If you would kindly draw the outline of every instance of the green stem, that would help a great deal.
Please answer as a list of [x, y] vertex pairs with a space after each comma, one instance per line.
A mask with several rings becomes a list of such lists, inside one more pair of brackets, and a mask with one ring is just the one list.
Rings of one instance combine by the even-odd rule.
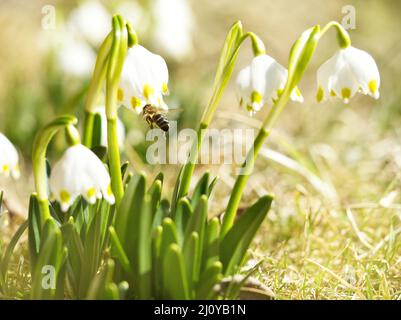
[[[229, 33], [230, 34], [235, 27], [239, 28], [240, 32], [239, 36], [235, 35], [233, 36], [238, 38], [236, 40], [226, 39], [226, 43], [235, 42], [231, 43], [232, 47], [226, 47], [226, 44], [223, 48], [222, 56], [220, 60], [223, 65], [218, 65], [215, 82], [213, 88], [213, 93], [203, 114], [198, 132], [198, 139], [194, 141], [189, 157], [183, 169], [178, 193], [176, 201], [188, 193], [195, 166], [201, 147], [204, 135], [206, 130], [209, 126], [217, 107], [221, 97], [231, 77], [238, 54], [240, 47], [247, 38], [251, 38], [253, 51], [255, 55], [265, 54], [265, 48], [263, 43], [258, 36], [251, 32], [248, 32], [242, 35], [242, 27], [239, 22], [233, 26]], [[224, 56], [225, 53], [228, 56]]]
[[46, 154], [48, 145], [55, 134], [60, 130], [76, 124], [78, 120], [74, 117], [69, 115], [59, 117], [41, 129], [36, 136], [34, 141], [33, 148], [32, 158], [34, 179], [35, 183], [35, 188], [38, 196], [38, 200], [42, 217], [40, 218], [43, 225], [46, 220], [50, 218], [50, 213], [48, 201], [47, 176], [46, 167]]
[[325, 25], [322, 29], [320, 33], [320, 37], [322, 37], [329, 29], [333, 27], [336, 28], [338, 41], [341, 48], [345, 48], [351, 45], [351, 41], [350, 37], [348, 33], [341, 24], [336, 21], [331, 21]]
[[251, 174], [256, 160], [260, 151], [260, 150], [274, 125], [279, 115], [286, 106], [290, 96], [289, 90], [284, 90], [284, 91], [280, 98], [267, 115], [255, 139], [253, 147], [248, 152], [246, 159], [241, 168], [241, 171], [236, 180], [224, 215], [221, 232], [221, 237], [223, 238], [231, 228], [234, 223], [235, 217], [239, 206], [243, 191], [250, 174]]
[[83, 144], [90, 148], [92, 140], [93, 128], [94, 110], [97, 105], [100, 92], [103, 86], [106, 75], [109, 54], [110, 50], [113, 40], [113, 35], [111, 32], [105, 39], [100, 47], [96, 62], [95, 67], [88, 91], [87, 98], [85, 104], [85, 117], [83, 139]]
[[106, 105], [107, 127], [108, 152], [109, 158], [109, 165], [112, 185], [112, 189], [116, 199], [116, 204], [118, 207], [123, 197], [124, 191], [120, 165], [120, 157], [117, 130], [117, 93], [120, 76], [122, 71], [123, 65], [127, 50], [128, 40], [128, 35], [125, 23], [119, 15], [113, 17], [113, 40], [110, 51], [107, 71], [106, 90]]

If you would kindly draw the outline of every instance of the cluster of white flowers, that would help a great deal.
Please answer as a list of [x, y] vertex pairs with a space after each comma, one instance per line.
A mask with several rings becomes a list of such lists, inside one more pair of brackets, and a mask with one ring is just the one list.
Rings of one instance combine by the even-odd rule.
[[[321, 102], [331, 97], [337, 97], [342, 99], [346, 103], [358, 92], [368, 94], [377, 99], [379, 97], [380, 77], [377, 66], [371, 55], [363, 51], [350, 46], [344, 49], [341, 49], [331, 58], [320, 67], [317, 73], [317, 84], [318, 82], [317, 101]], [[287, 80], [287, 70], [268, 55], [263, 54], [255, 57], [250, 64], [239, 72], [237, 79], [237, 84], [240, 95], [240, 104], [243, 105], [252, 113], [259, 111], [264, 105], [270, 106], [275, 103], [283, 90]], [[291, 99], [302, 103], [303, 99], [299, 90], [296, 87], [291, 94]]]
[[16, 149], [13, 144], [9, 141], [7, 137], [0, 133], [0, 174], [4, 174], [6, 176], [11, 176], [16, 179], [20, 177], [19, 162], [19, 158], [18, 153]]

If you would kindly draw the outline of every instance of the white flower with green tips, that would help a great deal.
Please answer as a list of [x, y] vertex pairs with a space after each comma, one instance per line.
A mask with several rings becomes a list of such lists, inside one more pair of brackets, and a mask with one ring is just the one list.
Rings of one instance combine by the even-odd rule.
[[[241, 106], [245, 106], [249, 112], [254, 113], [260, 110], [265, 105], [271, 106], [276, 102], [283, 90], [287, 80], [288, 74], [288, 70], [271, 57], [265, 54], [261, 54], [253, 58], [252, 63], [240, 71], [237, 78], [237, 84], [240, 94], [240, 102]], [[291, 94], [291, 99], [294, 101], [303, 102], [303, 98], [298, 88], [295, 88]]]
[[380, 76], [377, 66], [372, 56], [364, 51], [351, 46], [341, 49], [318, 69], [317, 76], [318, 89], [316, 97], [318, 102], [324, 101], [331, 97], [337, 97], [341, 99], [346, 103], [358, 92], [369, 95], [377, 99], [379, 98]]
[[11, 174], [12, 177], [16, 179], [20, 177], [19, 162], [19, 157], [16, 149], [13, 144], [9, 141], [7, 137], [0, 133], [0, 174], [3, 174], [8, 177]]
[[103, 197], [109, 204], [114, 204], [115, 199], [111, 189], [111, 180], [108, 172], [105, 166], [91, 150], [80, 144], [76, 144], [66, 150], [61, 159], [53, 166], [50, 178], [50, 187], [53, 197], [60, 203], [62, 211], [66, 212], [78, 196], [83, 196], [88, 203], [93, 204], [99, 199]]
[[140, 45], [135, 45], [129, 49], [124, 63], [118, 91], [118, 99], [120, 103], [126, 107], [134, 110], [139, 114], [147, 103], [155, 107], [167, 110], [168, 108], [163, 99], [164, 95], [168, 94], [168, 69], [165, 61], [161, 56], [154, 54]]

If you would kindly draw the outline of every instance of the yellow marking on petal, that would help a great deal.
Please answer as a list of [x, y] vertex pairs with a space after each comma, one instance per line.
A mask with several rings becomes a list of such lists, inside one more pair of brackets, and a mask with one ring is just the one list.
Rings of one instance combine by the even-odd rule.
[[349, 99], [351, 96], [351, 89], [349, 88], [343, 88], [341, 91], [342, 98], [345, 100], [349, 100]]
[[370, 82], [369, 80], [368, 87], [371, 92], [371, 93], [375, 93], [377, 90], [377, 84], [376, 80], [371, 80]]
[[5, 164], [4, 164], [2, 168], [4, 172], [8, 172], [10, 168], [9, 165]]
[[124, 98], [124, 92], [122, 88], [118, 88], [117, 95], [117, 97], [118, 101], [122, 101]]
[[316, 96], [316, 98], [319, 103], [323, 100], [324, 96], [324, 92], [322, 87], [320, 86], [319, 86]]
[[254, 111], [252, 105], [247, 105], [246, 107], [247, 111], [252, 112]]
[[150, 98], [154, 93], [154, 88], [147, 84], [145, 84], [143, 90], [143, 94], [146, 99], [149, 100]]
[[168, 94], [169, 90], [168, 88], [168, 84], [167, 83], [163, 83], [162, 86], [162, 91], [164, 94]]
[[134, 109], [141, 106], [141, 101], [140, 99], [136, 97], [132, 97], [131, 100], [131, 105], [133, 109]]
[[111, 186], [111, 184], [109, 184], [107, 190], [107, 194], [108, 196], [112, 196], [113, 194]]
[[254, 103], [258, 103], [258, 104], [262, 103], [263, 98], [261, 94], [259, 92], [255, 91], [254, 90], [251, 94], [251, 102]]
[[70, 193], [68, 191], [64, 190], [63, 189], [60, 193], [60, 198], [62, 203], [68, 203], [70, 201], [71, 197]]
[[296, 96], [297, 95], [299, 97], [303, 96], [302, 95], [301, 92], [297, 86], [295, 89]]
[[89, 198], [93, 198], [95, 196], [96, 192], [95, 188], [91, 187], [93, 188], [88, 189], [87, 193], [87, 197]]
[[333, 97], [337, 96], [336, 95], [335, 91], [333, 90], [330, 91], [330, 96]]

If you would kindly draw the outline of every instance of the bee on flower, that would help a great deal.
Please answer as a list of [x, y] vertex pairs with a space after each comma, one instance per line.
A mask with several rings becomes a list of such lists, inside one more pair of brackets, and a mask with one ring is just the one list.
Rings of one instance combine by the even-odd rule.
[[13, 144], [9, 141], [7, 137], [0, 132], [0, 174], [3, 174], [8, 177], [10, 173], [13, 178], [17, 179], [20, 177], [19, 160], [18, 152], [17, 151]]
[[62, 211], [66, 212], [78, 196], [82, 196], [88, 203], [93, 204], [99, 199], [103, 197], [109, 204], [114, 204], [115, 199], [111, 189], [111, 180], [108, 172], [105, 166], [91, 150], [80, 144], [77, 144], [68, 148], [60, 159], [53, 167], [50, 178], [50, 187], [53, 197], [60, 203]]
[[[251, 63], [240, 71], [236, 81], [240, 96], [240, 105], [245, 107], [252, 115], [258, 111], [265, 105], [271, 106], [277, 101], [285, 86], [288, 75], [287, 69], [285, 68], [274, 59], [266, 54], [261, 54], [255, 57], [254, 57]], [[294, 101], [303, 102], [303, 98], [298, 88], [294, 88], [290, 98]]]
[[352, 97], [358, 92], [371, 96], [376, 99], [379, 99], [380, 76], [378, 68], [374, 59], [369, 53], [351, 46], [341, 49], [332, 57], [328, 60], [318, 69], [317, 76], [318, 89], [316, 97], [318, 102], [324, 101], [331, 97], [336, 97], [342, 99], [347, 104]]
[[169, 77], [167, 65], [164, 59], [160, 56], [151, 52], [142, 46], [137, 44], [128, 49], [127, 55], [124, 63], [118, 91], [118, 99], [121, 104], [128, 108], [135, 110], [138, 114], [143, 111], [143, 107], [149, 104], [160, 109], [167, 110], [168, 108], [162, 97], [168, 94], [168, 77]]

